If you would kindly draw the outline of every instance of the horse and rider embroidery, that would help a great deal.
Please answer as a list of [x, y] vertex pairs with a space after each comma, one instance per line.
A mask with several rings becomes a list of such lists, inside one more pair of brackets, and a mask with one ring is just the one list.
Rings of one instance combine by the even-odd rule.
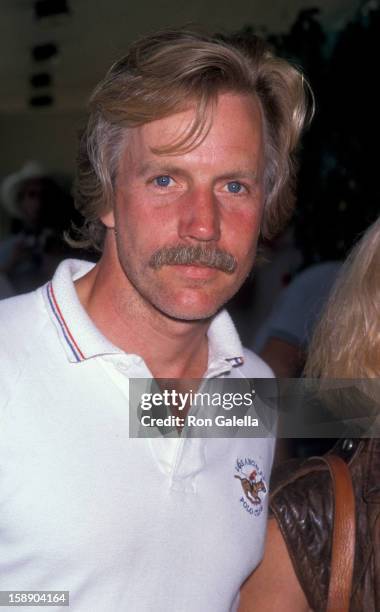
[[257, 517], [261, 514], [264, 508], [263, 502], [268, 490], [264, 474], [256, 460], [251, 457], [248, 456], [244, 457], [238, 457], [236, 461], [234, 478], [239, 479], [242, 490], [239, 500], [242, 509], [252, 516]]
[[236, 475], [234, 477], [239, 479], [245, 495], [250, 502], [256, 505], [261, 504], [261, 500], [259, 496], [259, 492], [266, 493], [267, 489], [263, 480], [264, 479], [256, 480], [257, 473], [254, 469], [248, 477], [249, 478]]

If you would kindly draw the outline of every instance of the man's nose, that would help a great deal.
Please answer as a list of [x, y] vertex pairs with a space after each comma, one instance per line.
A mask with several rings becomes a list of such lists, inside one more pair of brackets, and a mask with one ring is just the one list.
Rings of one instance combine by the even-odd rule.
[[220, 238], [220, 209], [218, 201], [215, 195], [211, 190], [204, 189], [194, 190], [186, 196], [186, 201], [181, 203], [179, 225], [179, 234], [180, 238], [191, 238], [198, 241], [218, 241]]

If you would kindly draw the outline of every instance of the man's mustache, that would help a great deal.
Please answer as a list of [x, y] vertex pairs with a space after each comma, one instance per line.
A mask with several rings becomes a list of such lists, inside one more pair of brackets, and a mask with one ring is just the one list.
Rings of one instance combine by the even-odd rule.
[[234, 272], [237, 266], [237, 262], [234, 256], [226, 251], [220, 249], [203, 246], [178, 245], [171, 247], [164, 247], [155, 251], [149, 261], [149, 265], [154, 269], [158, 269], [166, 265], [196, 265], [214, 268], [218, 269], [226, 273], [231, 274]]

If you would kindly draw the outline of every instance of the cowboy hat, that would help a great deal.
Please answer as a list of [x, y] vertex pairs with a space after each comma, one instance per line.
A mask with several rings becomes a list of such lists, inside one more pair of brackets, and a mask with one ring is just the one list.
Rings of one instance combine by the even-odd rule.
[[14, 217], [20, 218], [21, 215], [18, 204], [18, 196], [20, 187], [22, 183], [28, 180], [41, 178], [45, 178], [48, 174], [41, 164], [35, 161], [27, 161], [20, 170], [7, 176], [2, 182], [0, 190], [1, 200], [4, 207], [11, 216]]

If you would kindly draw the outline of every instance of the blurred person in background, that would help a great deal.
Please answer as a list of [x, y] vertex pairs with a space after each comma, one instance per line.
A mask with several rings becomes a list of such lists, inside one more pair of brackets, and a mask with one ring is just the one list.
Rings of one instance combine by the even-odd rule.
[[6, 177], [0, 186], [0, 200], [11, 219], [11, 235], [0, 242], [0, 272], [7, 281], [12, 292], [16, 294], [33, 290], [49, 279], [68, 250], [62, 238], [63, 231], [67, 226], [73, 209], [71, 201], [43, 166], [34, 160], [26, 163], [20, 170]]
[[[304, 367], [309, 345], [316, 325], [327, 301], [342, 264], [340, 261], [325, 261], [308, 267], [299, 272], [279, 294], [268, 317], [259, 328], [252, 347], [272, 369], [278, 378], [296, 378], [301, 376]], [[283, 438], [278, 440], [276, 447], [275, 465], [291, 457], [305, 457], [325, 452], [331, 448], [333, 441], [328, 439]]]
[[341, 266], [341, 262], [335, 261], [330, 261], [313, 265], [296, 274], [287, 287], [280, 292], [274, 304], [271, 312], [258, 331], [253, 347], [271, 367], [277, 377], [291, 378], [300, 376], [304, 367], [309, 344], [316, 324], [326, 303]]
[[[296, 464], [292, 461], [279, 467], [278, 472], [273, 474], [270, 507], [272, 514], [269, 524], [264, 560], [244, 586], [240, 606], [240, 612], [260, 611], [303, 612], [324, 612], [328, 601], [334, 516], [334, 499], [331, 479], [326, 467], [322, 470], [319, 462], [314, 468], [306, 462]], [[358, 398], [365, 397], [370, 403], [378, 418], [380, 401], [378, 379], [380, 375], [380, 217], [366, 232], [343, 265], [310, 345], [305, 370], [307, 376], [323, 379], [357, 379], [344, 395], [339, 396], [341, 402], [357, 404]], [[331, 453], [343, 458], [348, 465], [353, 482], [356, 510], [356, 539], [350, 605], [350, 612], [375, 612], [380, 610], [380, 438], [339, 440]], [[334, 410], [340, 410], [337, 403]]]

